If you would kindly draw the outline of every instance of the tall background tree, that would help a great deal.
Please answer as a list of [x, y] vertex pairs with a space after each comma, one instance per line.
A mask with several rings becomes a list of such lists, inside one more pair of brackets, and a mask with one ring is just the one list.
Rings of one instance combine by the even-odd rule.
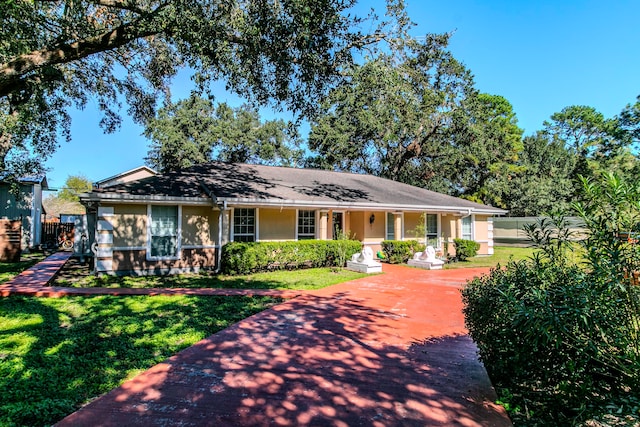
[[177, 102], [159, 110], [157, 117], [149, 121], [144, 134], [152, 141], [146, 161], [149, 165], [160, 171], [170, 171], [214, 160], [231, 162], [293, 166], [297, 164], [303, 156], [297, 131], [293, 125], [280, 119], [261, 122], [257, 108], [246, 105], [233, 109], [225, 103], [214, 105], [212, 101], [193, 94], [188, 99]]
[[461, 195], [477, 199], [482, 196], [484, 183], [492, 173], [498, 173], [506, 163], [512, 162], [521, 146], [521, 133], [511, 105], [502, 97], [478, 93], [474, 86], [472, 75], [447, 49], [449, 34], [427, 35], [423, 43], [408, 39], [393, 49], [349, 70], [349, 80], [333, 90], [324, 101], [325, 112], [313, 121], [308, 146], [316, 154], [309, 161], [310, 165], [372, 174], [455, 195]]
[[[381, 22], [367, 35], [359, 30], [362, 20], [349, 13], [354, 1], [258, 0], [45, 0], [9, 0], [0, 3], [0, 172], [15, 170], [34, 172], [41, 168], [42, 162], [57, 146], [60, 135], [69, 139], [70, 131], [69, 107], [83, 108], [91, 98], [104, 113], [100, 126], [109, 133], [119, 127], [121, 103], [126, 102], [128, 115], [140, 124], [152, 117], [158, 103], [170, 99], [170, 83], [178, 69], [187, 66], [195, 71], [194, 80], [200, 90], [206, 89], [210, 81], [220, 79], [226, 82], [228, 89], [260, 104], [273, 101], [274, 105], [303, 113], [311, 113], [318, 97], [340, 80], [341, 71], [352, 62], [352, 51], [381, 39], [387, 22]], [[403, 20], [402, 1], [390, 0], [391, 21]]]
[[451, 132], [450, 127], [453, 112], [460, 107], [460, 101], [473, 91], [473, 83], [470, 72], [446, 50], [450, 35], [429, 35], [422, 44], [409, 40], [402, 44], [394, 45], [390, 53], [384, 53], [348, 70], [348, 80], [332, 91], [323, 101], [324, 113], [313, 121], [309, 141], [309, 148], [323, 159], [324, 165], [340, 170], [372, 174], [400, 181], [425, 183], [434, 178], [428, 163], [449, 154], [447, 140]]
[[567, 209], [575, 197], [573, 173], [575, 168], [576, 159], [574, 155], [566, 149], [564, 141], [552, 138], [542, 132], [523, 138], [523, 149], [519, 153], [517, 158], [508, 168], [492, 176], [488, 181], [485, 187], [486, 195], [484, 201], [509, 210], [509, 216], [537, 216], [552, 212], [555, 209]]
[[634, 154], [634, 147], [638, 139], [638, 112], [640, 105], [627, 105], [620, 114], [611, 118], [607, 118], [593, 107], [585, 106], [569, 106], [564, 108], [559, 112], [552, 114], [550, 120], [543, 123], [543, 132], [551, 137], [564, 142], [566, 149], [575, 156], [575, 165], [572, 174], [576, 196], [581, 192], [582, 185], [578, 177], [593, 178], [607, 172], [614, 172], [623, 176], [634, 174], [637, 170], [637, 154]]
[[55, 194], [51, 194], [44, 198], [43, 203], [48, 218], [59, 218], [61, 214], [85, 214], [85, 208], [79, 202], [79, 194], [87, 192], [92, 189], [92, 183], [86, 176], [79, 174], [68, 176], [63, 187]]

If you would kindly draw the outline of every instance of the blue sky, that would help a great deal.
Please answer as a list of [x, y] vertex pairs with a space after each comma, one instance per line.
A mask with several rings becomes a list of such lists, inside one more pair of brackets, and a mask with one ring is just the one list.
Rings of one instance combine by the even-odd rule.
[[[595, 108], [607, 117], [616, 115], [640, 94], [640, 0], [587, 1], [569, 0], [506, 0], [502, 1], [458, 0], [449, 1], [405, 0], [409, 15], [416, 24], [410, 34], [417, 36], [432, 32], [454, 32], [450, 47], [455, 57], [466, 65], [475, 76], [476, 86], [480, 91], [505, 97], [513, 106], [521, 126], [527, 135], [534, 133], [550, 115], [569, 105], [587, 105]], [[142, 135], [143, 129], [126, 118], [120, 131], [106, 136], [97, 125], [101, 117], [92, 103], [85, 110], [73, 112], [72, 142], [61, 142], [60, 147], [45, 165], [50, 169], [47, 175], [51, 187], [61, 187], [69, 175], [83, 175], [94, 181], [143, 165], [149, 143]], [[179, 77], [172, 88], [174, 95], [188, 94], [189, 79]], [[239, 105], [242, 101], [221, 92], [217, 100]], [[361, 7], [378, 6], [383, 2], [360, 1]], [[270, 119], [270, 112], [263, 109], [263, 119]]]

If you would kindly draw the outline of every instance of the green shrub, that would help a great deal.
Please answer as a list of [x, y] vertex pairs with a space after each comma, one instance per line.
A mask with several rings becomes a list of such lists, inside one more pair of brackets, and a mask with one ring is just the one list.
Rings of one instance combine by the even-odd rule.
[[454, 244], [456, 252], [456, 258], [461, 261], [465, 260], [476, 255], [480, 247], [480, 244], [476, 242], [471, 240], [461, 239], [454, 239]]
[[361, 250], [361, 241], [343, 239], [341, 240], [311, 240], [280, 242], [257, 242], [251, 243], [231, 242], [222, 247], [221, 266], [221, 271], [226, 274], [246, 274], [254, 272], [278, 269], [291, 269], [295, 268], [344, 266], [340, 264], [343, 259], [350, 257]]
[[589, 408], [602, 404], [605, 396], [621, 395], [640, 386], [637, 370], [640, 362], [634, 355], [632, 333], [625, 327], [622, 295], [604, 281], [577, 266], [562, 266], [537, 258], [531, 261], [512, 262], [504, 269], [495, 269], [488, 275], [469, 282], [462, 292], [466, 325], [479, 350], [479, 354], [496, 387], [525, 395], [524, 401], [511, 403], [523, 407], [533, 401], [545, 406], [539, 413], [551, 417], [545, 421], [557, 425], [567, 423]]
[[[562, 215], [556, 213], [526, 231], [539, 250], [530, 261], [510, 262], [505, 269], [496, 268], [490, 275], [470, 281], [462, 292], [466, 325], [478, 347], [479, 353], [503, 401], [508, 404], [515, 425], [574, 425], [590, 417], [610, 413], [613, 407], [619, 413], [637, 414], [640, 385], [640, 287], [632, 284], [631, 275], [640, 269], [640, 244], [629, 235], [640, 232], [640, 181], [626, 182], [612, 174], [603, 174], [601, 182], [583, 181], [582, 202], [574, 204], [575, 214], [581, 218], [587, 229], [580, 244], [584, 246], [585, 262], [579, 266], [570, 263], [567, 255], [574, 245], [572, 236]], [[537, 416], [529, 421], [530, 409], [535, 409]], [[527, 417], [516, 414], [526, 407]]]
[[424, 245], [415, 240], [404, 241], [392, 240], [384, 240], [382, 243], [382, 250], [388, 262], [392, 264], [405, 263], [413, 257], [414, 253], [426, 250]]

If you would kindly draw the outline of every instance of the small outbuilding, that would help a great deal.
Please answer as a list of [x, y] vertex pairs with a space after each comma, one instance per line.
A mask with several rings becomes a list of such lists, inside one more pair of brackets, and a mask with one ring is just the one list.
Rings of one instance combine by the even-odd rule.
[[0, 219], [4, 219], [16, 221], [20, 221], [22, 232], [21, 231], [22, 239], [21, 245], [23, 249], [36, 247], [42, 243], [42, 215], [45, 213], [42, 202], [43, 198], [43, 191], [48, 189], [48, 184], [45, 175], [18, 178], [12, 183], [7, 180], [0, 178]]

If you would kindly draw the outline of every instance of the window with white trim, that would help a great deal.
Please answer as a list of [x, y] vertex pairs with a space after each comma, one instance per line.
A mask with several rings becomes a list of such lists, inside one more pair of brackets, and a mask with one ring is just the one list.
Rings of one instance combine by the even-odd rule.
[[298, 210], [298, 240], [304, 240], [315, 239], [316, 234], [315, 223], [315, 211], [311, 210]]
[[155, 258], [173, 258], [178, 256], [179, 212], [178, 206], [169, 206], [151, 205], [150, 210], [150, 257]]
[[426, 214], [426, 238], [428, 246], [439, 247], [438, 240], [438, 218], [437, 214]]
[[473, 236], [472, 217], [470, 214], [469, 216], [463, 217], [462, 220], [462, 239], [469, 240], [473, 240]]
[[392, 213], [387, 212], [386, 231], [386, 240], [395, 240], [395, 215]]
[[237, 242], [255, 242], [256, 218], [256, 213], [254, 208], [235, 208], [233, 215], [233, 240]]

